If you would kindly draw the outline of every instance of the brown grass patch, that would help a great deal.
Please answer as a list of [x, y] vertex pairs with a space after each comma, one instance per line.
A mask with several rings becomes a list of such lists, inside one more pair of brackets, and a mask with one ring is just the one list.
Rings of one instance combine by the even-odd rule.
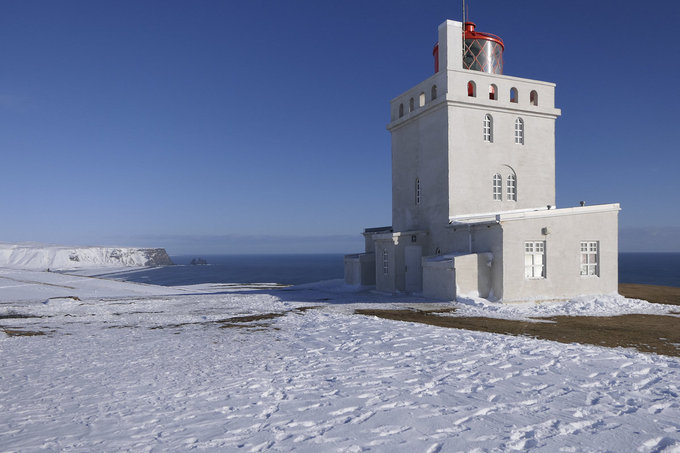
[[680, 305], [680, 288], [675, 287], [651, 285], [621, 283], [619, 286], [619, 293], [625, 297], [646, 300], [650, 302], [665, 304]]
[[264, 321], [284, 316], [287, 313], [268, 313], [255, 315], [241, 316], [228, 318], [223, 320], [215, 321], [216, 323], [220, 324], [220, 328], [244, 328], [242, 327], [262, 329], [270, 326], [270, 323], [263, 323], [257, 321]]
[[33, 331], [23, 330], [8, 328], [0, 328], [0, 330], [9, 336], [36, 336], [45, 335], [45, 332], [41, 331]]
[[304, 307], [299, 307], [294, 310], [296, 312], [300, 314], [301, 314], [307, 311], [316, 309], [323, 308], [323, 306], [302, 306]]
[[152, 330], [170, 328], [177, 328], [192, 325], [217, 325], [221, 328], [231, 328], [235, 327], [242, 328], [255, 328], [259, 330], [270, 326], [270, 323], [260, 321], [267, 321], [279, 317], [285, 316], [287, 312], [279, 312], [277, 313], [266, 313], [254, 315], [238, 316], [218, 320], [210, 321], [191, 322], [163, 325], [151, 327]]
[[20, 319], [37, 318], [41, 318], [45, 317], [43, 316], [24, 314], [13, 312], [8, 312], [10, 313], [0, 314], [0, 319]]
[[269, 328], [276, 330], [279, 328], [273, 328], [268, 321], [276, 318], [285, 316], [291, 312], [300, 314], [313, 309], [322, 308], [322, 306], [302, 306], [286, 312], [275, 312], [252, 315], [237, 316], [213, 321], [190, 322], [151, 327], [151, 329], [177, 328], [192, 325], [217, 325], [221, 328], [249, 328], [257, 331]]
[[637, 314], [607, 317], [563, 316], [535, 319], [552, 322], [534, 322], [477, 317], [456, 317], [440, 316], [435, 313], [409, 310], [356, 310], [354, 313], [401, 321], [415, 322], [444, 327], [530, 337], [567, 343], [579, 343], [610, 347], [619, 347], [634, 348], [642, 352], [676, 356], [680, 356], [680, 319], [670, 316]]

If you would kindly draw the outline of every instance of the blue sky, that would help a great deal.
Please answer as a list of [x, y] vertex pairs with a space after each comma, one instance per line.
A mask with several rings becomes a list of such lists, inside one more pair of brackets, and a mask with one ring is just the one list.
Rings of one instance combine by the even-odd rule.
[[[39, 1], [0, 1], [0, 152], [2, 156], [0, 241], [28, 241], [88, 245], [165, 246], [170, 253], [356, 252], [362, 248], [362, 228], [391, 224], [390, 136], [385, 127], [389, 118], [389, 100], [433, 73], [432, 51], [438, 25], [445, 19], [460, 20], [460, 3], [452, 1]], [[621, 251], [680, 251], [680, 193], [676, 185], [680, 156], [677, 138], [680, 60], [674, 32], [680, 19], [680, 3], [663, 1], [627, 1], [470, 1], [470, 12], [480, 31], [495, 33], [505, 40], [505, 74], [556, 82], [556, 105], [563, 110], [556, 130], [558, 206], [620, 202]]]

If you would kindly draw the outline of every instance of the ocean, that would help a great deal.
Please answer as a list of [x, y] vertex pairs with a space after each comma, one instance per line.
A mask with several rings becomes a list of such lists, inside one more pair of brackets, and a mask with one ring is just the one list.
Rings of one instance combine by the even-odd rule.
[[619, 283], [633, 283], [657, 285], [680, 287], [680, 253], [619, 253]]
[[[169, 286], [185, 285], [205, 283], [265, 283], [298, 284], [343, 278], [343, 254], [292, 254], [290, 255], [207, 255], [175, 256], [171, 257], [177, 265], [122, 273], [115, 276], [116, 279]], [[619, 282], [624, 283], [637, 283], [680, 287], [680, 253], [619, 253]], [[191, 260], [201, 257], [207, 261], [208, 265], [190, 265]]]
[[[128, 281], [173, 286], [209, 283], [276, 283], [293, 285], [340, 278], [344, 276], [343, 254], [278, 254], [276, 255], [194, 255], [170, 256], [176, 266], [168, 266], [116, 274], [113, 278]], [[209, 264], [203, 265], [191, 265], [191, 260], [203, 258]]]

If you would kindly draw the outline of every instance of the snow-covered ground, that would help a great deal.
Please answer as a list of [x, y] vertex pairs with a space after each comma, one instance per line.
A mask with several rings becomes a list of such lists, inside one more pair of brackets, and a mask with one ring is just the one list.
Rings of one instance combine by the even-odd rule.
[[155, 266], [172, 264], [172, 262], [164, 249], [158, 249], [119, 247], [74, 247], [42, 244], [36, 243], [0, 243], [0, 267], [6, 267], [18, 269], [31, 269], [38, 270], [55, 269], [102, 268], [106, 267]]
[[[405, 296], [400, 298], [347, 289], [337, 282], [280, 289], [211, 285], [167, 288], [40, 272], [0, 270], [0, 325], [8, 329], [47, 333], [34, 336], [8, 336], [0, 333], [0, 451], [253, 451], [423, 451], [603, 451], [680, 452], [680, 359], [621, 349], [611, 349], [405, 323], [352, 314], [356, 307], [438, 306]], [[535, 309], [545, 314], [584, 314], [592, 308], [614, 312], [618, 303], [628, 312], [659, 313], [673, 308], [613, 296], [538, 307], [528, 304], [503, 308], [471, 299], [458, 309], [517, 318]]]

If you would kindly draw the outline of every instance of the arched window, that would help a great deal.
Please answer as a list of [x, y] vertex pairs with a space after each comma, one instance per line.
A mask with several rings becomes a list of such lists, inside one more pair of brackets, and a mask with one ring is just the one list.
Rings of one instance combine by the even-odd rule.
[[513, 103], [518, 103], [518, 93], [517, 89], [513, 87], [510, 91], [510, 102]]
[[435, 85], [433, 85], [431, 89], [431, 100], [435, 100], [437, 97], [437, 86]]
[[409, 103], [409, 112], [413, 112], [415, 108], [415, 103], [413, 98], [410, 98]]
[[538, 105], [538, 93], [534, 90], [533, 89], [530, 93], [530, 104], [536, 106]]
[[404, 113], [404, 108], [403, 104], [400, 104], [399, 107], [399, 118], [403, 117]]
[[502, 178], [500, 174], [495, 174], [493, 177], [493, 200], [502, 201]]
[[415, 187], [415, 201], [416, 205], [419, 205], [421, 201], [421, 189], [420, 182], [419, 178], [416, 178]]
[[491, 84], [489, 87], [489, 99], [492, 100], [497, 100], [497, 87], [495, 84]]
[[470, 97], [476, 97], [476, 86], [475, 82], [471, 81], [469, 81], [467, 85], [468, 95]]
[[483, 127], [483, 138], [485, 142], [493, 142], [493, 120], [491, 116], [492, 115], [486, 114], [484, 118]]
[[516, 175], [512, 174], [508, 176], [507, 181], [507, 191], [506, 189], [507, 196], [507, 200], [510, 201], [517, 201], [517, 184]]
[[423, 92], [421, 92], [419, 96], [419, 107], [423, 107], [425, 104], [426, 99], [425, 98], [425, 93]]
[[515, 122], [515, 126], [514, 133], [515, 144], [518, 144], [523, 145], [524, 143], [524, 123], [523, 119], [518, 117]]

